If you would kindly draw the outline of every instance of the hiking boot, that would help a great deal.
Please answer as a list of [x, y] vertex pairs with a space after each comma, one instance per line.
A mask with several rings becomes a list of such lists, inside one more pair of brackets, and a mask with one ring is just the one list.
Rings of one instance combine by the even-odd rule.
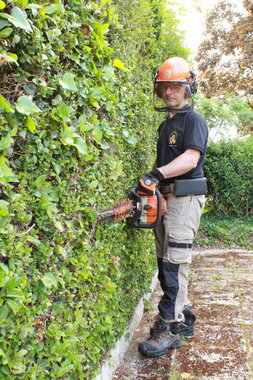
[[[190, 308], [186, 308], [182, 311], [185, 317], [185, 321], [183, 322], [179, 322], [177, 326], [180, 329], [176, 332], [181, 336], [179, 337], [190, 338], [194, 335], [194, 324], [196, 320], [196, 319], [195, 315], [191, 312]], [[155, 332], [156, 331], [163, 331], [167, 329], [167, 324], [160, 319], [158, 319], [155, 323], [154, 327], [150, 328], [150, 335], [152, 336]]]
[[179, 348], [181, 345], [181, 340], [179, 335], [173, 335], [166, 326], [166, 329], [162, 331], [156, 330], [154, 331], [153, 336], [146, 341], [144, 342], [139, 344], [138, 349], [141, 354], [145, 356], [151, 357], [155, 357], [163, 355], [170, 349]]
[[156, 321], [154, 327], [151, 327], [150, 330], [150, 335], [153, 336], [153, 335], [157, 330], [159, 331], [163, 331], [167, 329], [167, 324], [160, 319]]
[[181, 323], [180, 326], [180, 331], [179, 333], [181, 337], [189, 338], [193, 336], [194, 334], [194, 324], [196, 320], [196, 318], [194, 314], [193, 314], [191, 310], [191, 306], [184, 308], [183, 313], [185, 318], [184, 323]]
[[186, 327], [182, 328], [179, 334], [181, 336], [179, 337], [185, 338], [187, 339], [192, 337], [194, 334], [194, 327], [193, 325], [189, 326], [186, 325]]
[[181, 322], [179, 328], [180, 326], [180, 331], [179, 333], [180, 337], [185, 338], [191, 338], [194, 334], [194, 327], [192, 323], [192, 325], [188, 325], [184, 323]]

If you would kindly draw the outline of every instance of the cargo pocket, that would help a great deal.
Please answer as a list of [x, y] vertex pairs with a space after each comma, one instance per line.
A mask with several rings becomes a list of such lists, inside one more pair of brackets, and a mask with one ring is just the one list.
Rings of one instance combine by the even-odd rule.
[[185, 225], [192, 230], [193, 236], [194, 238], [196, 235], [199, 227], [201, 214], [205, 204], [205, 195], [193, 195], [191, 201], [191, 206], [188, 210], [188, 214], [185, 221]]

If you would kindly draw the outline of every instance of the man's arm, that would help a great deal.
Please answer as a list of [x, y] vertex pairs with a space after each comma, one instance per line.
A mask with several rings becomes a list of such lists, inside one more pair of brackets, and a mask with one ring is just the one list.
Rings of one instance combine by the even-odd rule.
[[188, 172], [197, 166], [201, 153], [201, 152], [195, 149], [187, 149], [187, 150], [175, 159], [168, 164], [158, 168], [166, 179], [169, 178], [176, 177], [184, 174]]
[[165, 179], [179, 176], [186, 173], [192, 169], [196, 167], [201, 154], [201, 152], [197, 150], [193, 149], [187, 149], [186, 151], [171, 162], [170, 163], [159, 168], [153, 168], [153, 170], [142, 177], [138, 183], [138, 192], [141, 194], [151, 195], [154, 194], [155, 190], [159, 183], [159, 181], [163, 181]]

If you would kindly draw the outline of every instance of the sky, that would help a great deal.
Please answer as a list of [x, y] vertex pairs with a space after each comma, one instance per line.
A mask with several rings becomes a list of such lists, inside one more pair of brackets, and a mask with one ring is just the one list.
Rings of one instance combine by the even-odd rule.
[[186, 14], [181, 16], [180, 19], [181, 23], [179, 29], [185, 32], [185, 46], [189, 48], [193, 52], [193, 56], [197, 51], [197, 49], [203, 35], [205, 28], [205, 15], [207, 11], [213, 7], [218, 0], [199, 0], [198, 5], [199, 6], [189, 5], [190, 2], [192, 5], [192, 1], [185, 0], [181, 2], [183, 6], [187, 6], [187, 10]]
[[[205, 16], [209, 9], [213, 8], [220, 0], [181, 0], [180, 5], [187, 9], [184, 15], [181, 15], [180, 20], [181, 23], [179, 27], [180, 30], [184, 31], [185, 37], [185, 46], [189, 48], [192, 52], [193, 56], [197, 53], [197, 49], [202, 39], [203, 34], [205, 30]], [[242, 0], [227, 0], [235, 4], [237, 10], [243, 10]]]

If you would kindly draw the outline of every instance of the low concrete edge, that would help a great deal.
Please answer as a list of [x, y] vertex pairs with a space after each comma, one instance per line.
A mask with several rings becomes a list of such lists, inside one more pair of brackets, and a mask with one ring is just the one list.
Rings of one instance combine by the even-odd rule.
[[134, 333], [136, 329], [139, 325], [143, 315], [144, 311], [144, 299], [149, 300], [158, 282], [157, 275], [157, 271], [153, 277], [150, 287], [150, 292], [143, 295], [135, 309], [135, 311], [130, 323], [124, 332], [122, 336], [116, 343], [109, 353], [108, 358], [102, 365], [100, 369], [100, 372], [98, 376], [93, 379], [96, 380], [111, 380], [118, 367], [119, 367], [132, 339]]

